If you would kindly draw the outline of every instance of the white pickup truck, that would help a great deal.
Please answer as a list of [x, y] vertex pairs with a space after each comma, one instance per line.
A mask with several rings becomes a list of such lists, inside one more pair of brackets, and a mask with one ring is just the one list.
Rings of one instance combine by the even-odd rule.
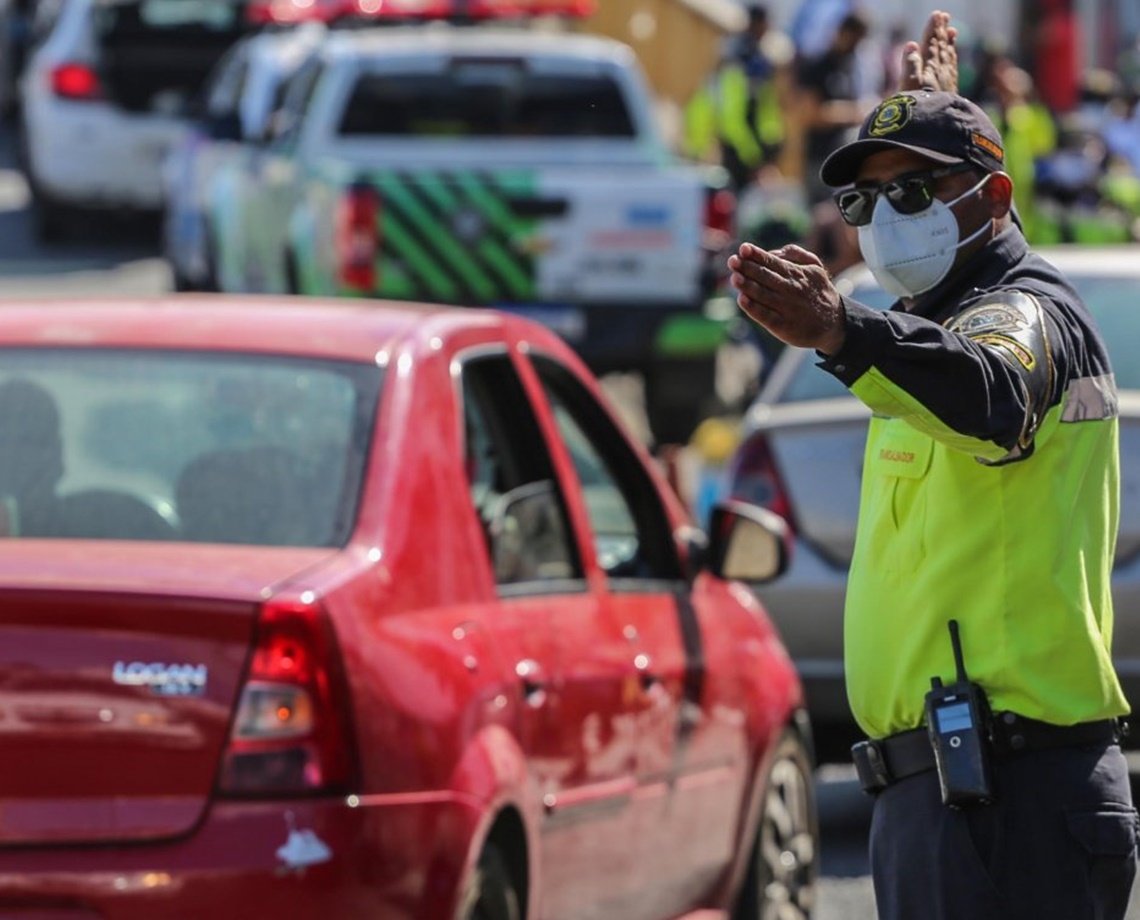
[[217, 277], [223, 290], [360, 296], [486, 306], [524, 313], [558, 331], [597, 373], [630, 369], [644, 373], [649, 423], [658, 442], [685, 439], [712, 395], [714, 356], [724, 326], [702, 312], [732, 234], [734, 200], [707, 170], [674, 160], [658, 133], [651, 96], [631, 49], [617, 42], [583, 35], [448, 25], [334, 30], [292, 80], [268, 140], [233, 173], [215, 183], [213, 214]]

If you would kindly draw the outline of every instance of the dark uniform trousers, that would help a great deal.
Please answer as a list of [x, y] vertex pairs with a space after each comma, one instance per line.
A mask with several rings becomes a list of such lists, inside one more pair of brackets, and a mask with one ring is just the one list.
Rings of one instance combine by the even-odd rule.
[[956, 810], [942, 805], [936, 772], [929, 770], [902, 780], [876, 794], [870, 837], [871, 863], [879, 920], [1124, 920], [1136, 869], [1140, 821], [1132, 803], [1127, 764], [1118, 745], [1088, 745], [1008, 755], [994, 763], [995, 803]]

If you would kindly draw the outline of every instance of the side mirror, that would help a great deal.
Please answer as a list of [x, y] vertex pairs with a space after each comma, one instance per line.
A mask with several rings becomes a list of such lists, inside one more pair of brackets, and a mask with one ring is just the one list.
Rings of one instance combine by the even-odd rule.
[[761, 507], [743, 502], [730, 500], [718, 503], [712, 510], [710, 517], [707, 567], [715, 576], [759, 585], [774, 580], [786, 571], [791, 557], [791, 532], [785, 520], [777, 514]]

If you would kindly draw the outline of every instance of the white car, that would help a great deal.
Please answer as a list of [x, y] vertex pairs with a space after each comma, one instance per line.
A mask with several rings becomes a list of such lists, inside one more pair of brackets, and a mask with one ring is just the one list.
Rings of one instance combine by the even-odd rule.
[[214, 249], [217, 235], [208, 225], [208, 208], [210, 189], [219, 172], [253, 153], [249, 145], [264, 137], [271, 114], [279, 105], [284, 84], [321, 42], [326, 30], [322, 23], [312, 22], [289, 29], [261, 32], [244, 38], [234, 45], [214, 68], [203, 89], [200, 116], [172, 147], [163, 166], [163, 252], [170, 265], [176, 290], [216, 290]]
[[187, 106], [214, 65], [232, 44], [255, 27], [240, 0], [66, 0], [48, 35], [32, 54], [21, 81], [24, 161], [33, 195], [34, 228], [43, 242], [60, 237], [67, 229], [70, 210], [97, 209], [157, 212], [162, 201], [161, 166], [167, 151], [187, 129]]

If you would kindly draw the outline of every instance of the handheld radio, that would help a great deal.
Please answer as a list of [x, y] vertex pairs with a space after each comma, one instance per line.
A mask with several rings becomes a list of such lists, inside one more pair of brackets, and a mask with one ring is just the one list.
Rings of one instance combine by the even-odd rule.
[[949, 620], [949, 627], [957, 674], [954, 684], [945, 687], [939, 677], [931, 678], [931, 689], [925, 697], [926, 723], [937, 766], [943, 804], [955, 807], [971, 804], [984, 804], [993, 800], [993, 794], [987, 733], [988, 704], [980, 686], [969, 681], [965, 668], [957, 621]]

